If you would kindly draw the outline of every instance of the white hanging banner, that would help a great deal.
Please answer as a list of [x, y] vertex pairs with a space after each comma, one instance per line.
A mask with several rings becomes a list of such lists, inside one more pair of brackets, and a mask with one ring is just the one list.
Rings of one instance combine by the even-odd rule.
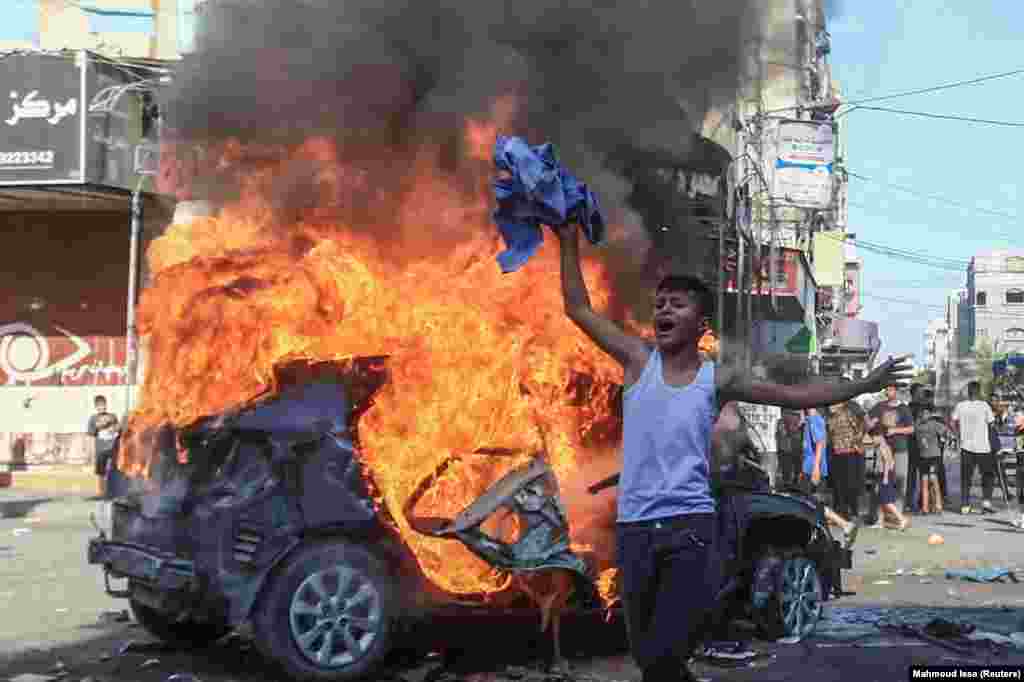
[[834, 157], [833, 130], [830, 122], [794, 120], [781, 120], [778, 124], [775, 138], [776, 157], [773, 164], [772, 195], [776, 201], [800, 207], [822, 209], [830, 207], [832, 196], [832, 177]]

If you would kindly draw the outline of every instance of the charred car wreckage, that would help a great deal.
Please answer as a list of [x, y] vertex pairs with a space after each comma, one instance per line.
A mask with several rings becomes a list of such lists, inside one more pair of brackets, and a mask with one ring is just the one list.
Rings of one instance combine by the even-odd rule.
[[[251, 624], [259, 650], [294, 679], [345, 680], [368, 676], [411, 624], [452, 608], [480, 612], [481, 604], [441, 592], [427, 580], [388, 516], [395, 510], [377, 509], [357, 454], [356, 422], [387, 377], [384, 358], [370, 358], [347, 365], [295, 363], [277, 368], [277, 392], [179, 431], [168, 426], [151, 435], [150, 449], [157, 453], [147, 493], [136, 480], [112, 502], [106, 525], [88, 545], [88, 562], [102, 567], [110, 595], [129, 599], [136, 620], [154, 636], [179, 646], [203, 646], [245, 623]], [[851, 567], [850, 552], [833, 540], [819, 505], [796, 494], [772, 494], [761, 481], [735, 481], [719, 483], [722, 578], [716, 622], [742, 614], [758, 623], [766, 637], [807, 636], [814, 628], [825, 600], [840, 593], [840, 570]], [[576, 583], [565, 609], [578, 612], [602, 610], [592, 566], [570, 548], [567, 518], [552, 471], [541, 454], [498, 480], [454, 519], [413, 517], [412, 509], [431, 481], [424, 482], [401, 511], [416, 532], [460, 542], [497, 569], [518, 576], [559, 569]], [[519, 517], [515, 541], [498, 540], [482, 530], [485, 520], [500, 512]], [[510, 452], [497, 449], [473, 454], [500, 457]], [[190, 453], [185, 464], [177, 459], [181, 446]], [[594, 485], [592, 492], [615, 483], [609, 480]]]

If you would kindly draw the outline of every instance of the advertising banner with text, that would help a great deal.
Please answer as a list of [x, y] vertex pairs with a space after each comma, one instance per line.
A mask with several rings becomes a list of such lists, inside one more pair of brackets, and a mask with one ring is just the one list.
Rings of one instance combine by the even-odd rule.
[[832, 196], [832, 176], [834, 157], [833, 130], [831, 123], [799, 120], [783, 120], [778, 123], [775, 145], [775, 159], [772, 171], [772, 195], [775, 200], [799, 207], [823, 209], [830, 207]]
[[84, 117], [84, 52], [67, 52], [59, 54], [11, 54], [0, 58], [0, 129], [0, 185], [65, 184], [82, 182]]

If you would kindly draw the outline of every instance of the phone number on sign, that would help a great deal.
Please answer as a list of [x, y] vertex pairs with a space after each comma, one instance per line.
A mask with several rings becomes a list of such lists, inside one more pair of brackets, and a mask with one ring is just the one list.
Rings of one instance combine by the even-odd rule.
[[18, 152], [0, 152], [0, 166], [7, 165], [14, 165], [37, 164], [41, 165], [54, 163], [54, 153], [51, 149], [44, 151]]

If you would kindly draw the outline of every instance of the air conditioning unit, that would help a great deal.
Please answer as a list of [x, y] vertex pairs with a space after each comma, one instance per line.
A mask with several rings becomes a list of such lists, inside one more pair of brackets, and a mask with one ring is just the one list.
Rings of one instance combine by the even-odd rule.
[[160, 154], [158, 145], [153, 143], [142, 143], [135, 146], [134, 154], [134, 172], [141, 175], [153, 176], [159, 173], [159, 162]]

